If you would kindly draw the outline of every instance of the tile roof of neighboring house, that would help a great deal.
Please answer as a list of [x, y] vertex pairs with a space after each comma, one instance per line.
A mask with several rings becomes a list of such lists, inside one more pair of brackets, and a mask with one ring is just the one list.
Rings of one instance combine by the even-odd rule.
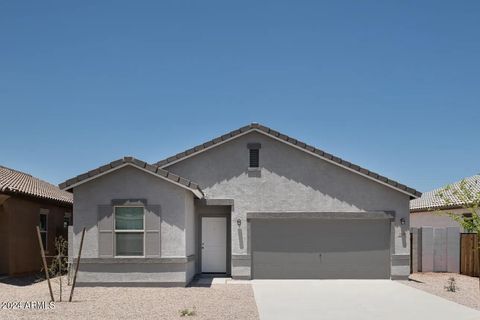
[[354, 164], [312, 146], [262, 125], [255, 123], [251, 124], [238, 129], [199, 145], [173, 156], [160, 161], [155, 164], [163, 168], [201, 152], [252, 131], [256, 131], [293, 146], [307, 152], [315, 155], [325, 160], [352, 171], [378, 182], [407, 194], [414, 198], [421, 196], [421, 193], [414, 189]]
[[0, 166], [0, 192], [12, 195], [21, 195], [57, 202], [63, 204], [71, 205], [73, 202], [73, 195], [68, 192], [60, 190], [58, 187], [47, 182], [34, 177], [32, 175], [2, 166]]
[[[459, 181], [452, 184], [448, 190], [445, 190], [445, 195], [449, 200], [450, 203], [445, 203], [444, 199], [437, 195], [441, 191], [446, 187], [439, 188], [425, 193], [419, 198], [410, 201], [410, 208], [411, 212], [415, 212], [424, 211], [435, 209], [449, 209], [461, 207], [464, 204], [463, 201], [456, 196], [453, 191], [455, 190], [459, 190], [459, 186], [461, 181]], [[464, 179], [469, 187], [473, 193], [480, 193], [480, 175], [475, 175]]]
[[96, 178], [107, 173], [121, 168], [128, 165], [136, 167], [166, 180], [170, 182], [192, 191], [197, 197], [202, 198], [204, 195], [198, 184], [167, 171], [155, 165], [151, 165], [145, 162], [132, 157], [124, 157], [124, 158], [113, 161], [108, 164], [99, 167], [70, 179], [60, 184], [59, 187], [63, 190], [69, 190], [78, 185]]

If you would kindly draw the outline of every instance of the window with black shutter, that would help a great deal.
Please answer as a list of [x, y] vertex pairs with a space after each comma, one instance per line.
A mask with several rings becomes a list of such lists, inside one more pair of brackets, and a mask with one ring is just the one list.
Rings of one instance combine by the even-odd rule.
[[249, 167], [254, 168], [260, 167], [259, 166], [259, 149], [250, 149], [250, 156]]
[[261, 146], [259, 143], [250, 143], [246, 146], [249, 150], [249, 167], [252, 168], [258, 168], [259, 166], [259, 153]]

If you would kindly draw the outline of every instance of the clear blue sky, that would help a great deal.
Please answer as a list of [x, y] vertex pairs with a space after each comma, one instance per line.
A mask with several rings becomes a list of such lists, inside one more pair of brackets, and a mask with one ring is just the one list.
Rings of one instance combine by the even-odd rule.
[[28, 172], [54, 184], [125, 155], [132, 155], [150, 162], [154, 162], [251, 122], [259, 122], [422, 191], [430, 189], [480, 172], [480, 1], [219, 1], [172, 1], [79, 1], [1, 1], [0, 9], [0, 164]]

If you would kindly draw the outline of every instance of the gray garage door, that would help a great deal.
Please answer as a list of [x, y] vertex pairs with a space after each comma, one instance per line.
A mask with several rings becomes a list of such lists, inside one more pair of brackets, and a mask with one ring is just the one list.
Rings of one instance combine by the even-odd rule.
[[386, 220], [372, 220], [292, 219], [285, 220], [253, 220], [251, 226], [253, 278], [260, 279], [375, 279], [390, 278], [390, 222]]

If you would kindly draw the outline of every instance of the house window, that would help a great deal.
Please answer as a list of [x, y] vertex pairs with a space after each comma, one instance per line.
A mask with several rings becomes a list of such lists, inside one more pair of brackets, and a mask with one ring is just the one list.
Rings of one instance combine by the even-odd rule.
[[67, 229], [71, 224], [71, 213], [69, 212], [65, 212], [64, 215], [64, 228]]
[[116, 256], [144, 256], [144, 207], [139, 207], [127, 206], [125, 207], [115, 207], [115, 250]]
[[252, 168], [258, 168], [259, 166], [259, 149], [250, 149], [249, 152], [250, 152], [249, 161], [249, 167]]
[[249, 143], [248, 142], [247, 147], [249, 150], [249, 167], [252, 168], [258, 168], [259, 166], [259, 153], [261, 146], [261, 144], [259, 143]]
[[44, 209], [40, 209], [39, 222], [39, 226], [41, 239], [43, 247], [45, 251], [48, 251], [48, 243], [47, 238], [48, 240], [48, 210]]

